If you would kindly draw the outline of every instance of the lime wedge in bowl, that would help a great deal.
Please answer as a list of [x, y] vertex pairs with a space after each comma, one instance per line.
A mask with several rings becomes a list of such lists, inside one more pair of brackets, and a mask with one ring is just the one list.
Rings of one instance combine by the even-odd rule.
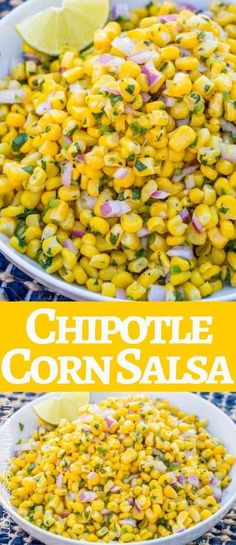
[[78, 409], [82, 406], [88, 404], [90, 401], [90, 394], [86, 392], [69, 392], [56, 395], [52, 397], [47, 398], [41, 402], [34, 405], [33, 408], [38, 418], [46, 423], [56, 426], [60, 423], [61, 420], [65, 418], [70, 421], [75, 420], [78, 416]]
[[65, 0], [62, 8], [51, 7], [38, 13], [16, 25], [16, 29], [23, 40], [34, 49], [52, 56], [57, 56], [60, 52], [61, 48], [65, 46], [72, 47], [81, 50], [93, 41], [94, 32], [105, 25], [108, 19], [110, 11], [110, 0]]

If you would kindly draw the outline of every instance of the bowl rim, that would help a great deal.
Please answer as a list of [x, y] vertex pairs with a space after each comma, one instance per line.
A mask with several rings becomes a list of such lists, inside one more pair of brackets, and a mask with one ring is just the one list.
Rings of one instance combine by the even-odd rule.
[[[65, 537], [55, 534], [53, 534], [46, 530], [40, 528], [25, 519], [18, 514], [8, 501], [5, 500], [2, 493], [6, 488], [2, 483], [0, 486], [0, 504], [5, 510], [19, 525], [22, 529], [22, 521], [25, 528], [29, 527], [26, 531], [31, 535], [36, 532], [38, 534], [37, 539], [52, 537], [55, 541], [54, 545], [64, 544], [66, 538], [68, 541], [68, 545], [87, 545], [88, 542]], [[141, 545], [157, 545], [160, 540], [164, 543], [173, 543], [177, 536], [189, 537], [190, 542], [193, 538], [191, 536], [194, 529], [199, 529], [199, 536], [203, 536], [206, 531], [205, 526], [207, 521], [211, 529], [218, 520], [221, 520], [221, 516], [228, 512], [236, 500], [236, 485], [232, 496], [227, 501], [219, 510], [206, 520], [204, 520], [192, 527], [187, 529], [180, 533], [171, 534], [170, 536], [141, 541], [138, 543]], [[140, 392], [141, 394], [146, 395], [154, 393], [164, 398], [166, 394], [176, 394], [179, 398], [182, 396], [194, 400], [198, 397], [201, 401], [202, 405], [205, 405], [206, 409], [213, 406], [215, 411], [228, 421], [232, 427], [236, 427], [236, 425], [232, 419], [220, 408], [210, 401], [194, 393], [188, 392]], [[0, 427], [0, 434], [4, 431], [4, 427], [15, 417], [15, 415], [28, 407], [35, 405], [45, 399], [56, 395], [60, 395], [63, 392], [51, 392], [38, 397], [27, 403], [22, 407], [13, 413]], [[116, 394], [112, 392], [100, 392], [110, 396]], [[128, 544], [131, 545], [137, 545], [137, 542], [133, 541]], [[91, 392], [91, 403], [93, 403], [93, 397], [94, 392]], [[90, 545], [97, 545], [97, 542], [92, 542], [91, 540]], [[120, 542], [108, 542], [111, 543], [116, 545]], [[122, 392], [122, 395], [127, 393], [128, 396], [128, 392]]]
[[[39, 266], [32, 260], [26, 256], [18, 253], [7, 245], [7, 241], [4, 241], [4, 237], [0, 235], [0, 251], [9, 259], [11, 263], [15, 265], [21, 270], [27, 274], [33, 279], [35, 278], [41, 282], [43, 287], [48, 288], [57, 293], [76, 301], [83, 301], [118, 302], [128, 302], [125, 300], [104, 296], [100, 293], [96, 293], [88, 290], [87, 288], [83, 288], [75, 284], [71, 284], [67, 283], [55, 275], [49, 275]], [[36, 0], [28, 0], [16, 7], [0, 20], [0, 30], [5, 28], [3, 26], [10, 24], [14, 25], [15, 17], [19, 15], [20, 13], [29, 12], [31, 6], [36, 6], [36, 12], [43, 8], [37, 9], [37, 4]], [[236, 299], [236, 288], [232, 288], [224, 294], [224, 288], [220, 291], [201, 301], [232, 301]], [[63, 0], [54, 0], [51, 2], [48, 0], [42, 0], [38, 3], [48, 8], [48, 5], [60, 5]]]

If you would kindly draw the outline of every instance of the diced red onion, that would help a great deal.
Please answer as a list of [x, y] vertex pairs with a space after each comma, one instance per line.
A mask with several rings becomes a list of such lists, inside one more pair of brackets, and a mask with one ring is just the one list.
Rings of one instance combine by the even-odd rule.
[[210, 482], [210, 485], [212, 489], [214, 495], [217, 500], [222, 498], [222, 491], [220, 485], [220, 480], [218, 478], [214, 477], [213, 478]]
[[82, 154], [78, 154], [77, 156], [76, 154], [75, 161], [76, 161], [80, 163], [85, 163], [85, 158]]
[[58, 72], [62, 74], [66, 71], [66, 68], [62, 66], [59, 66], [58, 68]]
[[18, 453], [26, 451], [30, 451], [35, 449], [37, 444], [36, 443], [34, 440], [30, 440], [28, 441], [23, 443], [19, 443], [16, 447], [16, 452]]
[[181, 46], [179, 46], [180, 54], [181, 52], [181, 57], [191, 56], [191, 52], [187, 49]]
[[147, 249], [148, 243], [148, 236], [144, 236], [142, 237], [141, 238], [141, 246], [143, 249]]
[[63, 244], [63, 247], [69, 249], [75, 254], [77, 254], [77, 250], [74, 245], [72, 241], [68, 238]]
[[176, 120], [176, 124], [178, 128], [179, 127], [182, 126], [187, 125], [189, 124], [189, 120], [190, 120], [189, 116], [186, 117], [182, 119]]
[[149, 231], [147, 227], [145, 226], [143, 226], [138, 232], [137, 230], [137, 234], [139, 238], [141, 238], [145, 236], [149, 235]]
[[57, 476], [56, 483], [56, 487], [60, 489], [61, 487], [62, 489], [63, 481], [63, 476], [64, 475], [60, 474]]
[[130, 104], [128, 104], [125, 106], [124, 113], [131, 114], [135, 113], [134, 109], [133, 108]]
[[186, 450], [184, 451], [186, 458], [192, 457], [193, 455], [194, 454], [190, 451]]
[[137, 523], [135, 519], [131, 518], [124, 518], [126, 519], [119, 520], [120, 525], [128, 525], [134, 527], [138, 526], [137, 525]]
[[221, 499], [222, 495], [222, 490], [217, 486], [215, 486], [211, 485], [212, 491], [214, 496], [217, 500]]
[[179, 175], [173, 176], [172, 181], [173, 183], [177, 183], [183, 179], [186, 176], [194, 172], [198, 167], [198, 165], [193, 165], [195, 166], [190, 166], [183, 169], [181, 173]]
[[148, 301], [165, 301], [166, 297], [166, 288], [163, 286], [162, 286], [155, 285], [151, 286], [148, 292]]
[[143, 99], [144, 104], [148, 103], [151, 97], [152, 96], [148, 93], [142, 92], [141, 95]]
[[130, 14], [129, 13], [128, 5], [124, 3], [119, 3], [115, 5], [114, 5], [111, 10], [111, 17], [112, 19], [116, 19], [120, 17], [126, 17]]
[[111, 416], [107, 416], [106, 415], [105, 420], [108, 426], [108, 428], [111, 428], [116, 422], [116, 420]]
[[138, 501], [135, 499], [134, 502], [134, 506], [139, 513], [140, 511], [141, 513], [142, 509]]
[[108, 201], [104, 203], [100, 206], [100, 210], [103, 216], [103, 217], [107, 218], [112, 217], [119, 217], [129, 212], [130, 212], [131, 208], [130, 207], [126, 202], [116, 200], [118, 201]]
[[198, 67], [198, 71], [201, 73], [203, 73], [207, 71], [207, 67], [202, 63], [200, 63]]
[[175, 105], [176, 101], [176, 99], [172, 97], [169, 97], [164, 95], [161, 100], [165, 103], [166, 107], [173, 107]]
[[125, 290], [121, 288], [117, 288], [116, 293], [116, 298], [121, 300], [125, 300], [127, 299], [126, 292]]
[[122, 167], [118, 169], [117, 169], [114, 174], [115, 175], [113, 175], [115, 179], [123, 179], [129, 174], [129, 170], [127, 168], [123, 167]]
[[120, 68], [125, 61], [126, 60], [122, 58], [114, 55], [108, 54], [103, 54], [96, 59], [96, 62], [108, 66], [112, 68], [113, 72], [116, 72], [120, 70]]
[[221, 146], [221, 148], [222, 158], [230, 162], [235, 163], [236, 163], [236, 145], [234, 145], [222, 143]]
[[11, 104], [20, 103], [24, 102], [24, 101], [26, 97], [25, 90], [20, 88], [18, 89], [12, 89], [0, 90], [0, 103], [5, 104]]
[[182, 220], [184, 223], [188, 223], [190, 220], [190, 215], [188, 209], [184, 207], [180, 212], [179, 214], [182, 219]]
[[153, 463], [153, 468], [161, 473], [165, 473], [167, 468], [165, 464], [160, 460], [155, 460], [154, 465]]
[[142, 66], [142, 71], [147, 77], [149, 87], [152, 88], [162, 77], [162, 73], [157, 70], [154, 65], [152, 61], [150, 61], [148, 62]]
[[61, 174], [62, 184], [65, 186], [69, 187], [71, 184], [72, 178], [72, 174], [73, 166], [72, 162], [68, 162], [62, 165]]
[[170, 193], [164, 191], [158, 190], [157, 190], [151, 194], [151, 198], [154, 199], [163, 200], [170, 196]]
[[48, 112], [51, 108], [51, 102], [49, 99], [39, 104], [38, 105], [35, 110], [36, 114], [39, 115], [43, 115]]
[[195, 475], [190, 475], [188, 479], [188, 481], [189, 483], [197, 488], [199, 488], [200, 484], [199, 478]]
[[84, 210], [92, 210], [94, 207], [96, 203], [97, 199], [94, 197], [92, 197], [85, 192], [81, 192], [81, 194], [79, 200], [80, 207]]
[[195, 182], [193, 176], [188, 175], [186, 178], [185, 183], [186, 189], [190, 190], [191, 189], [195, 187]]
[[105, 508], [101, 510], [101, 512], [103, 515], [107, 515], [111, 512], [107, 509]]
[[168, 15], [163, 15], [159, 17], [160, 22], [164, 24], [165, 23], [167, 23], [171, 21], [176, 21], [177, 19], [177, 15], [175, 14], [166, 14]]
[[86, 91], [78, 82], [76, 83], [70, 84], [69, 89], [71, 93], [77, 93], [82, 92], [80, 91], [86, 92]]
[[236, 125], [230, 122], [225, 120], [226, 119], [221, 118], [220, 121], [221, 127], [223, 130], [224, 131], [232, 134], [232, 136], [236, 137]]
[[182, 437], [185, 438], [196, 436], [196, 431], [194, 429], [190, 429], [188, 430], [182, 434]]
[[195, 214], [193, 214], [192, 219], [192, 223], [193, 225], [197, 231], [197, 232], [202, 233], [200, 232], [204, 231], [204, 228], [200, 221]]
[[92, 479], [97, 476], [97, 473], [93, 471], [91, 471], [87, 476], [87, 477], [89, 480]]
[[62, 141], [65, 146], [68, 147], [71, 145], [72, 141], [72, 139], [68, 136], [63, 134], [62, 137]]
[[35, 63], [37, 65], [41, 64], [41, 61], [38, 56], [37, 56], [33, 54], [25, 53], [24, 56], [24, 60], [27, 61], [31, 61]]
[[96, 499], [97, 495], [95, 492], [85, 491], [80, 493], [79, 498], [80, 499], [82, 503], [89, 503]]
[[117, 36], [112, 42], [112, 46], [119, 51], [123, 53], [123, 54], [127, 56], [131, 55], [134, 48], [136, 44], [135, 41], [130, 38], [129, 37], [120, 35], [121, 36]]
[[121, 95], [121, 93], [119, 89], [115, 89], [105, 86], [107, 87], [102, 87], [101, 90], [110, 94], [117, 96]]
[[177, 2], [177, 11], [179, 11], [179, 12], [183, 10], [193, 11], [191, 12], [195, 13], [197, 12], [197, 11], [196, 7], [191, 4], [187, 3], [180, 3], [178, 4]]
[[61, 514], [61, 518], [64, 519], [68, 517], [69, 515], [69, 513], [68, 512], [64, 512]]
[[190, 247], [186, 246], [176, 246], [174, 247], [173, 247], [167, 251], [167, 255], [170, 257], [182, 257], [182, 258], [191, 260], [194, 256], [193, 253], [193, 251]]
[[72, 236], [79, 238], [82, 238], [84, 235], [86, 231], [74, 230], [72, 232]]
[[154, 57], [155, 53], [153, 50], [144, 49], [144, 50], [134, 52], [133, 54], [129, 56], [129, 60], [141, 65], [146, 63], [152, 59]]
[[178, 477], [177, 475], [177, 480], [178, 484], [181, 484], [179, 485], [184, 486], [184, 477], [181, 473]]
[[115, 493], [119, 492], [121, 488], [120, 486], [116, 485], [114, 485], [110, 490], [110, 492]]

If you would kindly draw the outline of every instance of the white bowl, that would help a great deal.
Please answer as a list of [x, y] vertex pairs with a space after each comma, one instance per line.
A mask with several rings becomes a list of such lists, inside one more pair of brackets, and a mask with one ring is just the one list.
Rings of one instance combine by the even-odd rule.
[[[19, 254], [8, 245], [7, 237], [0, 233], [0, 250], [6, 257], [9, 261], [13, 263], [31, 277], [54, 292], [59, 293], [73, 300], [110, 301], [117, 303], [118, 299], [115, 300], [90, 291], [85, 288], [77, 286], [75, 283], [71, 285], [65, 282], [55, 275], [51, 276], [42, 270], [41, 266], [26, 256]], [[15, 24], [23, 20], [30, 15], [34, 14], [52, 5], [59, 6], [62, 4], [62, 0], [28, 0], [16, 8], [0, 21], [0, 56], [1, 60], [0, 67], [0, 77], [5, 76], [9, 71], [11, 59], [19, 57], [21, 53], [21, 41], [15, 30]], [[228, 301], [236, 299], [236, 288], [225, 287], [223, 290], [210, 296], [207, 300], [216, 301]], [[191, 0], [191, 3], [200, 9], [205, 8], [209, 5], [210, 1], [206, 0]], [[142, 6], [146, 4], [148, 0], [128, 0], [129, 7]], [[113, 4], [120, 3], [120, 0], [112, 0]]]
[[[208, 428], [212, 434], [222, 440], [228, 451], [232, 454], [236, 455], [236, 427], [232, 420], [223, 412], [214, 405], [197, 395], [188, 393], [164, 393], [150, 392], [145, 395], [152, 397], [166, 399], [176, 406], [190, 414], [195, 414], [202, 418], [207, 418], [209, 423]], [[6, 459], [4, 459], [4, 452], [5, 448], [8, 444], [9, 430], [11, 438], [11, 445], [7, 447], [12, 454], [14, 452], [16, 444], [20, 439], [28, 437], [33, 429], [37, 426], [37, 419], [32, 406], [44, 399], [56, 394], [50, 393], [25, 405], [8, 419], [0, 429], [0, 443], [1, 447], [0, 458], [0, 473], [6, 470]], [[236, 465], [234, 465], [231, 472], [232, 482], [225, 491], [222, 498], [221, 506], [218, 512], [213, 515], [208, 519], [181, 533], [154, 540], [140, 542], [140, 545], [184, 545], [199, 537], [208, 531], [222, 519], [229, 510], [236, 499]], [[87, 542], [66, 538], [52, 534], [33, 525], [19, 516], [9, 502], [6, 491], [3, 485], [0, 485], [0, 502], [3, 507], [16, 522], [21, 527], [29, 534], [46, 545], [87, 545]], [[128, 393], [114, 392], [107, 393], [91, 393], [91, 402], [97, 402], [113, 395], [120, 397], [124, 397]]]

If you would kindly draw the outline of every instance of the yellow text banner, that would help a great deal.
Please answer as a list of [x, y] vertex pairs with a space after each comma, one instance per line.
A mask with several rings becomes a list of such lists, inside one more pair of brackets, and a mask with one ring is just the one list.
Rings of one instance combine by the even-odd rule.
[[33, 391], [37, 392], [58, 391], [145, 391], [150, 390], [155, 391], [236, 391], [236, 350], [235, 307], [234, 303], [113, 303], [35, 303], [24, 302], [20, 303], [1, 303], [0, 384], [1, 391]]

